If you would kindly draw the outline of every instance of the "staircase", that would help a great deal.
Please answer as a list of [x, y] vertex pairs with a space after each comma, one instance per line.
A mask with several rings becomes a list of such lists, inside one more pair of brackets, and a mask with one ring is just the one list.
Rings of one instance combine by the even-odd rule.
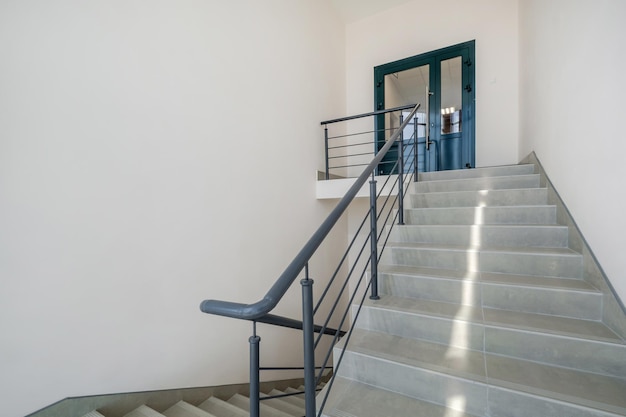
[[[195, 405], [185, 401], [179, 401], [164, 410], [158, 411], [146, 405], [142, 405], [123, 415], [123, 417], [249, 417], [249, 398], [244, 395], [237, 393], [227, 398], [221, 399], [216, 396], [212, 396], [200, 403]], [[265, 394], [261, 394], [261, 398], [269, 396], [282, 396], [261, 401], [260, 411], [262, 417], [283, 417], [304, 416], [305, 410], [303, 395], [298, 393], [304, 391], [304, 385], [297, 388], [287, 388], [283, 391], [274, 389]], [[108, 414], [97, 411], [92, 411], [82, 417], [113, 417], [117, 417], [117, 413]], [[298, 395], [284, 396], [287, 394], [296, 394]], [[320, 388], [325, 385], [321, 382]]]
[[[323, 414], [336, 417], [412, 416], [575, 417], [626, 416], [626, 346], [624, 340], [602, 322], [603, 293], [583, 279], [583, 255], [568, 248], [568, 228], [557, 224], [557, 207], [548, 204], [548, 189], [540, 187], [540, 177], [533, 164], [421, 174], [410, 195], [412, 209], [406, 210], [405, 226], [395, 226], [381, 260], [379, 276], [380, 300], [367, 300], [361, 309]], [[346, 338], [335, 347], [336, 364]]]

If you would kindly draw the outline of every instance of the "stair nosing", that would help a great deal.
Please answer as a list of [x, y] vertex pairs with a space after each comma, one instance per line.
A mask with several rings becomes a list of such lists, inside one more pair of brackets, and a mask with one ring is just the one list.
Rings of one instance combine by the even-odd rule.
[[[540, 397], [554, 400], [558, 400], [588, 408], [595, 408], [614, 413], [616, 409], [626, 413], [626, 406], [623, 407], [585, 398], [577, 397], [573, 395], [519, 383], [511, 380], [506, 380], [489, 376], [488, 366], [485, 367], [484, 377], [473, 377], [471, 372], [460, 372], [445, 366], [429, 364], [423, 361], [415, 360], [413, 364], [409, 363], [411, 359], [397, 361], [388, 357], [381, 356], [382, 352], [371, 351], [365, 352], [352, 348], [348, 345], [346, 351], [358, 356], [371, 357], [376, 360], [395, 364], [402, 367], [418, 369], [423, 372], [444, 375], [448, 378], [452, 378], [482, 385], [486, 387], [506, 388], [525, 393], [531, 393]], [[557, 366], [523, 359], [504, 356], [491, 353], [456, 347], [456, 349], [474, 352], [482, 356], [486, 365], [490, 357], [502, 358], [513, 362], [534, 364], [546, 368], [546, 370], [557, 369], [581, 375], [590, 375], [610, 381], [620, 381], [626, 384], [626, 379]], [[433, 342], [425, 342], [428, 344], [446, 346], [446, 345]], [[365, 332], [380, 333], [380, 332], [360, 329]], [[397, 338], [408, 339], [401, 336], [392, 336]]]
[[[609, 345], [626, 346], [626, 341], [621, 338], [614, 332], [600, 321], [547, 314], [528, 312], [523, 312], [512, 310], [505, 310], [489, 307], [466, 305], [433, 300], [417, 300], [433, 304], [440, 304], [468, 307], [480, 313], [481, 318], [475, 318], [471, 315], [460, 317], [453, 316], [420, 310], [412, 310], [394, 306], [384, 305], [377, 305], [372, 300], [362, 307], [370, 309], [390, 311], [413, 316], [438, 319], [454, 322], [465, 323], [470, 323], [492, 328], [507, 329], [512, 331], [525, 332], [575, 339], [579, 339], [587, 342], [602, 343]], [[596, 323], [601, 325], [613, 334], [616, 338], [612, 339], [601, 336], [535, 327], [531, 325], [522, 326], [514, 324], [494, 321], [490, 319], [485, 318], [484, 313], [485, 310], [494, 312], [499, 311], [504, 311], [509, 314], [520, 316], [533, 316], [539, 318], [552, 317], [556, 319], [564, 319], [572, 322], [589, 323]], [[395, 298], [404, 298], [385, 294], [382, 297]]]
[[473, 253], [477, 252], [490, 253], [501, 253], [522, 254], [544, 256], [553, 256], [582, 257], [582, 254], [568, 247], [554, 247], [524, 246], [504, 247], [482, 246], [478, 245], [472, 246], [436, 244], [427, 243], [401, 242], [388, 241], [385, 247], [435, 251], [440, 250], [455, 252], [468, 252]]

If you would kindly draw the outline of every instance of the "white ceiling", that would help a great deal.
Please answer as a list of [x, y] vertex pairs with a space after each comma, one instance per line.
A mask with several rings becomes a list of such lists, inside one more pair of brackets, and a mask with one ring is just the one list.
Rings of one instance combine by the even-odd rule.
[[406, 3], [413, 0], [330, 0], [332, 5], [347, 23], [353, 22], [397, 6], [401, 4]]

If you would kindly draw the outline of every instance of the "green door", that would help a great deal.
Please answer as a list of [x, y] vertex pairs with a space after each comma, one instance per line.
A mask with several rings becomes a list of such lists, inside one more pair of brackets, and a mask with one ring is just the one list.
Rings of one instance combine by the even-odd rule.
[[[422, 103], [418, 113], [404, 131], [405, 149], [411, 152], [413, 141], [412, 137], [417, 131], [418, 143], [417, 165], [420, 172], [468, 168], [475, 166], [474, 76], [474, 40], [463, 44], [457, 45], [378, 66], [374, 68], [375, 93], [375, 108], [379, 110], [417, 103]], [[377, 138], [376, 143], [376, 153], [381, 148], [402, 119], [403, 115], [393, 114], [377, 115], [376, 124]], [[397, 149], [392, 148], [378, 168], [379, 175], [394, 173], [394, 165], [397, 158]], [[415, 165], [411, 159], [410, 170]]]

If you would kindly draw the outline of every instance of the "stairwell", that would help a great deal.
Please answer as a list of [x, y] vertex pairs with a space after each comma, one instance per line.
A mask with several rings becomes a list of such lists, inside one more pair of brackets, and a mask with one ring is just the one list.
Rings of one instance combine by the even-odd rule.
[[[367, 300], [360, 311], [355, 305], [356, 327], [348, 344], [324, 411], [325, 416], [437, 416], [549, 417], [626, 416], [626, 347], [624, 339], [603, 322], [603, 293], [583, 279], [583, 255], [569, 248], [568, 227], [557, 224], [557, 207], [548, 204], [548, 189], [540, 187], [540, 177], [533, 164], [421, 174], [410, 195], [412, 209], [406, 210], [405, 225], [395, 226], [382, 257], [379, 275], [380, 300]], [[345, 339], [335, 347], [335, 364], [339, 358]]]

